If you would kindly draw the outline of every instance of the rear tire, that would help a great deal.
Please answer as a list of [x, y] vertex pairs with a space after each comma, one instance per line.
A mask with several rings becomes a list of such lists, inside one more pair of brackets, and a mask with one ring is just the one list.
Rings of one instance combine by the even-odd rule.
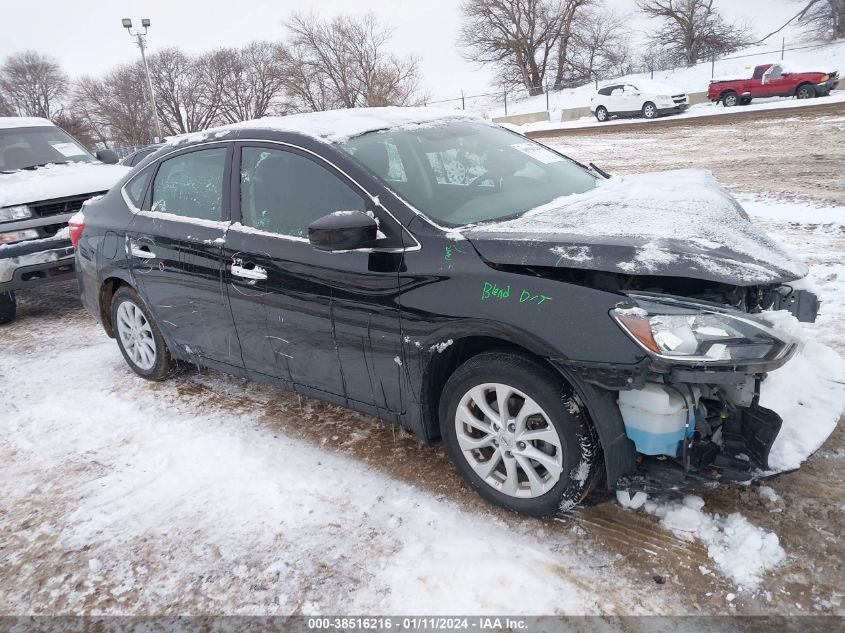
[[130, 368], [141, 377], [151, 381], [161, 381], [170, 375], [174, 364], [162, 335], [151, 313], [136, 291], [129, 286], [121, 286], [113, 296], [111, 311], [111, 317], [117, 342], [123, 356]]
[[600, 122], [606, 122], [609, 118], [609, 114], [607, 110], [604, 106], [599, 106], [595, 112], [596, 119]]
[[736, 92], [732, 91], [727, 91], [722, 97], [722, 101], [723, 107], [732, 107], [736, 106], [739, 102], [739, 98]]
[[798, 87], [795, 95], [797, 99], [805, 99], [814, 98], [816, 95], [816, 91], [814, 86], [809, 84], [805, 84]]
[[641, 111], [644, 118], [648, 119], [652, 119], [657, 118], [658, 114], [659, 114], [655, 104], [652, 102], [646, 102], [643, 106]]
[[[486, 352], [469, 359], [451, 375], [442, 392], [439, 412], [441, 433], [452, 463], [463, 479], [485, 499], [505, 509], [531, 516], [546, 516], [571, 509], [587, 497], [603, 473], [600, 445], [594, 428], [575, 398], [573, 389], [557, 375], [530, 358], [508, 352]], [[499, 414], [499, 398], [506, 403], [507, 413], [503, 418]]]
[[16, 318], [16, 298], [14, 292], [10, 291], [0, 293], [0, 325], [11, 323]]

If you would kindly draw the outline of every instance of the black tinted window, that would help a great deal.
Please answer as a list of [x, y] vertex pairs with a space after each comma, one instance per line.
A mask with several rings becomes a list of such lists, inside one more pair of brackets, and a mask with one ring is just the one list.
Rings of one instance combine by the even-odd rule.
[[308, 225], [322, 216], [338, 211], [366, 211], [365, 202], [353, 189], [324, 167], [309, 159], [292, 152], [255, 147], [242, 149], [241, 170], [241, 212], [243, 225], [288, 236], [307, 237]]
[[130, 182], [126, 188], [126, 192], [128, 196], [132, 201], [136, 208], [140, 208], [152, 173], [150, 169], [145, 169]]
[[156, 175], [153, 185], [152, 210], [182, 216], [213, 220], [221, 220], [222, 195], [226, 153], [226, 147], [221, 147], [182, 154], [162, 162]]

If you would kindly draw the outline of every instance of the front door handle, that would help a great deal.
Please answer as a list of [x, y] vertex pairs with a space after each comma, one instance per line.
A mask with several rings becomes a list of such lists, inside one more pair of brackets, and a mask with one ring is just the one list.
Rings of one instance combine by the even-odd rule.
[[240, 264], [233, 263], [231, 266], [231, 275], [252, 280], [267, 280], [267, 271], [262, 267], [255, 265], [250, 265], [251, 267], [247, 268]]
[[155, 258], [156, 257], [155, 253], [151, 251], [147, 245], [140, 245], [134, 242], [130, 242], [129, 247], [129, 252], [130, 256], [145, 259]]

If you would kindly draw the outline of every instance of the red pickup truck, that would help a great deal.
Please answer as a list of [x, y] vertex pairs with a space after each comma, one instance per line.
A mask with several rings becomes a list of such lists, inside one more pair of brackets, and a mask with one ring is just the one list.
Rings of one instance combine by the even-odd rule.
[[749, 104], [753, 98], [794, 96], [800, 99], [812, 98], [816, 96], [827, 95], [838, 83], [838, 72], [799, 71], [784, 62], [757, 65], [751, 79], [712, 79], [708, 89], [709, 101], [720, 102], [726, 107]]

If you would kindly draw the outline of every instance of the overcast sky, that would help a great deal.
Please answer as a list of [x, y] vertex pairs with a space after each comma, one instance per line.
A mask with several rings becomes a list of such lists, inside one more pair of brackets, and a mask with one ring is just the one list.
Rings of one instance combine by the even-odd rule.
[[[143, 16], [152, 20], [148, 41], [150, 52], [160, 47], [177, 45], [194, 52], [230, 45], [240, 45], [254, 39], [280, 39], [284, 34], [283, 20], [294, 10], [317, 9], [324, 15], [343, 12], [364, 13], [370, 10], [396, 29], [391, 47], [398, 53], [415, 53], [421, 57], [424, 83], [434, 99], [459, 96], [462, 88], [469, 94], [488, 91], [492, 78], [490, 72], [464, 60], [458, 53], [456, 42], [459, 25], [459, 0], [131, 0], [0, 0], [0, 61], [12, 52], [31, 49], [54, 55], [71, 75], [98, 74], [117, 64], [138, 59], [138, 51], [120, 24], [120, 18], [130, 17], [138, 24]], [[775, 29], [797, 10], [794, 0], [716, 0], [728, 18], [748, 18], [758, 32], [765, 33]], [[604, 0], [618, 11], [635, 13], [635, 0]], [[639, 31], [647, 25], [633, 16], [632, 22]]]

